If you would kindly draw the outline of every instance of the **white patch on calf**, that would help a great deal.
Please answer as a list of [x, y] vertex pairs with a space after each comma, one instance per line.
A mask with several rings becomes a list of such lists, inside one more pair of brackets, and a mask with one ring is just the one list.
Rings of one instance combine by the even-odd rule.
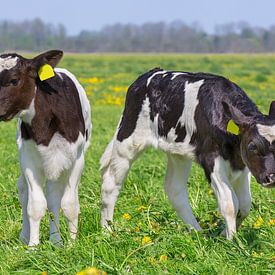
[[229, 161], [224, 160], [220, 155], [214, 160], [214, 167], [210, 177], [211, 177], [211, 186], [213, 189], [218, 201], [219, 209], [226, 222], [226, 227], [225, 232], [227, 239], [232, 239], [234, 234], [236, 231], [236, 219], [239, 208], [239, 202], [232, 185], [231, 182], [232, 179], [237, 180], [237, 178], [241, 176], [241, 173], [236, 172], [232, 171]]
[[21, 122], [20, 119], [18, 124], [17, 139], [17, 143], [20, 154], [20, 159], [21, 167], [27, 166], [25, 156], [32, 156], [31, 158], [33, 159], [36, 166], [33, 170], [41, 170], [44, 172], [44, 176], [49, 180], [57, 180], [60, 176], [62, 172], [67, 170], [71, 168], [77, 158], [83, 153], [85, 144], [85, 139], [80, 132], [78, 138], [75, 143], [71, 143], [68, 141], [58, 133], [55, 133], [50, 142], [48, 146], [42, 145], [37, 145], [32, 139], [28, 140], [22, 139], [20, 130]]
[[200, 226], [197, 221], [193, 214], [190, 204], [188, 194], [188, 186], [187, 182], [192, 163], [191, 159], [180, 157], [182, 156], [168, 154], [168, 160], [166, 176], [165, 181], [165, 189], [169, 199], [176, 210], [178, 215], [183, 219], [186, 224], [198, 230], [201, 230]]
[[174, 75], [171, 77], [171, 80], [174, 80], [177, 76], [182, 75], [187, 73], [180, 72], [176, 72], [172, 74]]
[[41, 157], [42, 161], [42, 165], [46, 178], [50, 180], [57, 180], [63, 171], [70, 169], [73, 165], [75, 161], [84, 151], [85, 139], [80, 132], [78, 138], [75, 143], [70, 143], [63, 137], [59, 133], [55, 133], [50, 142], [48, 146], [40, 145], [37, 146], [37, 150]]
[[199, 102], [197, 98], [198, 94], [200, 88], [203, 83], [203, 79], [194, 83], [190, 83], [186, 82], [185, 87], [185, 96], [184, 94], [185, 99], [184, 106], [182, 114], [177, 123], [181, 123], [181, 127], [185, 126], [186, 132], [186, 136], [183, 142], [175, 142], [177, 136], [175, 132], [175, 128], [171, 128], [166, 138], [162, 137], [159, 138], [159, 148], [165, 151], [170, 153], [175, 154], [185, 155], [193, 159], [194, 157], [194, 153], [195, 147], [190, 144], [191, 137], [196, 130], [196, 126], [194, 116], [195, 118], [195, 111], [197, 106]]
[[156, 72], [150, 76], [147, 80], [147, 87], [148, 87], [152, 79], [157, 75], [165, 74], [167, 72], [165, 71], [159, 71], [157, 72]]
[[[24, 110], [20, 112], [19, 117], [22, 121], [30, 125], [31, 125], [31, 122], [35, 115], [35, 97], [34, 97], [29, 106], [29, 108]], [[37, 87], [36, 89], [35, 87], [35, 95], [36, 93]]]
[[[155, 136], [153, 134], [151, 124], [152, 126], [152, 122], [150, 119], [150, 104], [149, 99], [147, 96], [144, 101], [140, 112], [137, 120], [136, 127], [133, 133], [129, 137], [125, 139], [121, 142], [121, 146], [119, 146], [119, 150], [123, 150], [120, 152], [118, 152], [122, 155], [128, 155], [123, 152], [125, 147], [125, 152], [129, 152], [128, 147], [132, 147], [135, 149], [133, 153], [134, 153], [135, 155], [136, 151], [141, 151], [146, 147], [150, 145], [157, 147], [157, 140]], [[133, 157], [131, 156], [127, 156], [127, 158], [131, 159]]]
[[163, 137], [159, 137], [158, 142], [158, 147], [162, 150], [171, 154], [175, 154], [189, 157], [190, 159], [194, 159], [195, 155], [194, 156], [195, 147], [193, 146], [189, 143], [190, 139], [186, 139], [182, 142], [175, 142], [177, 136], [175, 133], [175, 128], [171, 128], [167, 136], [167, 138]]
[[273, 143], [271, 142], [275, 141], [275, 125], [271, 126], [264, 125], [260, 124], [258, 124], [256, 125], [258, 130], [259, 134], [265, 138], [269, 143]]
[[1, 72], [6, 69], [7, 70], [8, 70], [16, 66], [18, 61], [18, 57], [17, 57], [7, 56], [9, 57], [1, 58], [0, 59], [0, 72]]
[[186, 82], [185, 84], [184, 103], [184, 107], [182, 115], [178, 121], [182, 124], [180, 125], [185, 125], [187, 136], [191, 139], [192, 134], [196, 131], [195, 117], [195, 113], [198, 103], [199, 103], [198, 98], [198, 93], [200, 88], [204, 81], [205, 80], [201, 80], [193, 83], [190, 83]]

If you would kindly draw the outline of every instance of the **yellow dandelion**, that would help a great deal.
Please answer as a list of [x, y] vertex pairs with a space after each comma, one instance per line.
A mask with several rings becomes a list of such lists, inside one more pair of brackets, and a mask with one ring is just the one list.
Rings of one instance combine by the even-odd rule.
[[125, 213], [124, 215], [123, 213], [123, 219], [128, 220], [132, 219], [131, 218], [131, 215], [129, 213]]
[[159, 260], [160, 262], [164, 262], [167, 261], [168, 258], [167, 255], [161, 255]]
[[98, 269], [94, 267], [90, 268], [89, 268], [81, 271], [75, 274], [78, 275], [107, 275], [107, 273]]
[[255, 223], [254, 222], [253, 228], [258, 229], [262, 226], [263, 222], [264, 222], [261, 216], [259, 216]]
[[118, 97], [116, 97], [114, 101], [114, 104], [117, 105], [121, 106], [122, 104], [122, 99]]
[[93, 78], [89, 78], [87, 82], [91, 83], [92, 84], [96, 84], [101, 82], [101, 80], [100, 79], [96, 77], [91, 77]]
[[142, 205], [139, 207], [138, 206], [138, 211], [141, 212], [143, 212], [144, 209], [145, 211], [146, 207]]
[[43, 275], [47, 275], [47, 271], [43, 271], [42, 274]]
[[121, 86], [116, 86], [111, 88], [114, 92], [118, 93], [122, 92], [126, 92], [127, 91], [127, 87]]
[[134, 232], [140, 232], [140, 228], [138, 226], [134, 228]]
[[141, 245], [144, 245], [152, 243], [152, 239], [148, 236], [144, 236], [142, 239], [141, 243], [143, 244]]
[[275, 224], [275, 219], [272, 219], [268, 221], [268, 225], [270, 226], [274, 226]]

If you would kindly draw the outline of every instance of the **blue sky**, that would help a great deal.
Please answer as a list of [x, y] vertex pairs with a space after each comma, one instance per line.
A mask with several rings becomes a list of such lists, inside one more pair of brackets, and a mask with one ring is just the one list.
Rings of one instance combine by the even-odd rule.
[[56, 24], [60, 23], [64, 24], [69, 34], [76, 34], [83, 29], [88, 30], [98, 30], [107, 24], [120, 23], [132, 23], [141, 24], [145, 22], [152, 22], [163, 21], [170, 22], [178, 19], [190, 24], [197, 21], [207, 32], [213, 32], [215, 25], [231, 22], [245, 21], [254, 26], [268, 27], [275, 24], [275, 0], [197, 0], [140, 0], [136, 1], [132, 0], [96, 0], [79, 0], [75, 1], [65, 0], [9, 0], [7, 1], [1, 1], [1, 11], [0, 20], [9, 19], [15, 21], [20, 21], [26, 19], [32, 19], [38, 17], [46, 22]]

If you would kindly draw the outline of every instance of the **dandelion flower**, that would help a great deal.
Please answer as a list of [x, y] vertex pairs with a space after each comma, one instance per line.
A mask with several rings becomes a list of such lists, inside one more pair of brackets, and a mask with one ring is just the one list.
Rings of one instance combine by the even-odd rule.
[[89, 78], [88, 81], [88, 82], [92, 84], [99, 83], [102, 81], [100, 79], [96, 77], [91, 77], [93, 78]]
[[145, 245], [151, 243], [152, 243], [152, 239], [148, 236], [144, 236], [142, 239], [141, 243], [143, 244], [141, 245]]
[[81, 271], [76, 274], [77, 275], [107, 275], [107, 273], [98, 269], [94, 267], [90, 268], [89, 268]]
[[141, 212], [146, 209], [146, 207], [142, 205], [139, 207], [138, 206], [138, 211]]
[[140, 232], [140, 228], [138, 226], [134, 228], [134, 232]]
[[255, 229], [259, 229], [262, 225], [263, 224], [263, 220], [261, 216], [260, 215], [256, 221], [253, 226]]
[[129, 213], [125, 213], [124, 215], [123, 213], [123, 219], [128, 220], [132, 219], [131, 218], [131, 215]]
[[275, 224], [275, 219], [272, 219], [268, 221], [268, 225], [270, 226], [274, 226]]
[[161, 255], [160, 258], [161, 259], [158, 261], [163, 262], [167, 261], [168, 258], [167, 255]]

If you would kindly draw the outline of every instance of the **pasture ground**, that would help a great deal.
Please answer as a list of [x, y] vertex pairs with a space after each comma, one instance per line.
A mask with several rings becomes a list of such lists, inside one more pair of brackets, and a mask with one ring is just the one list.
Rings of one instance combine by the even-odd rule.
[[252, 185], [253, 206], [249, 215], [233, 241], [228, 241], [218, 235], [222, 229], [223, 223], [217, 211], [216, 201], [202, 171], [197, 165], [193, 165], [192, 172], [189, 180], [190, 200], [195, 214], [204, 230], [202, 233], [188, 232], [185, 225], [176, 215], [169, 203], [163, 189], [166, 161], [165, 154], [149, 149], [133, 165], [117, 204], [115, 211], [114, 232], [110, 234], [102, 231], [100, 227], [100, 182], [99, 161], [100, 157], [113, 134], [122, 111], [127, 87], [142, 73], [154, 67], [161, 67], [168, 70], [201, 71], [224, 75], [241, 86], [258, 105], [261, 111], [267, 113], [270, 101], [274, 100], [275, 80], [275, 55], [66, 55], [60, 65], [72, 71], [80, 80], [86, 89], [92, 105], [93, 129], [91, 146], [86, 154], [86, 165], [80, 188], [80, 199], [81, 209], [78, 238], [74, 244], [70, 243], [66, 226], [66, 222], [62, 220], [61, 232], [64, 239], [64, 247], [55, 247], [48, 242], [48, 218], [44, 218], [41, 227], [41, 243], [35, 250], [31, 250], [20, 243], [18, 239], [21, 223], [21, 209], [15, 184], [19, 175], [17, 152], [15, 141], [16, 121], [0, 124], [0, 220], [0, 274], [40, 274], [46, 271], [50, 274], [72, 274], [89, 267], [95, 267], [110, 274], [271, 274], [275, 271], [274, 232], [275, 225], [274, 190], [263, 189], [253, 178]]

